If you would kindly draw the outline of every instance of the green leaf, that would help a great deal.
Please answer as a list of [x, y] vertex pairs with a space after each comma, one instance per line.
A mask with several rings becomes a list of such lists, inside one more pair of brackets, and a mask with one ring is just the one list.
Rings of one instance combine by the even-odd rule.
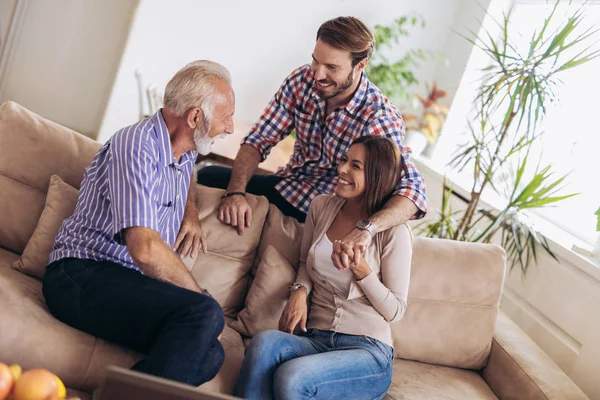
[[595, 51], [595, 52], [577, 59], [573, 59], [566, 62], [559, 67], [555, 72], [560, 72], [583, 64], [595, 58], [599, 55], [600, 55], [600, 51]]

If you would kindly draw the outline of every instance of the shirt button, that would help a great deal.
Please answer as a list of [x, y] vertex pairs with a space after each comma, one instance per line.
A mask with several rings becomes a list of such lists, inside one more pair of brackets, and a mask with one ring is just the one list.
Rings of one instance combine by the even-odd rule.
[[324, 284], [325, 284], [328, 282], [325, 280], [320, 281]]
[[181, 174], [181, 170], [177, 170], [177, 174], [180, 175]]

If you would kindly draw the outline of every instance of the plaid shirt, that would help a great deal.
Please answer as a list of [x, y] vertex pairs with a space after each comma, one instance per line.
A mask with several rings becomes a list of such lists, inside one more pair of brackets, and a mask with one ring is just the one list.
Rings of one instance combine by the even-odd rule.
[[359, 137], [366, 135], [376, 135], [390, 137], [400, 148], [404, 163], [403, 175], [393, 194], [406, 197], [413, 201], [419, 210], [412, 219], [418, 219], [423, 217], [427, 211], [427, 200], [424, 182], [410, 158], [411, 149], [402, 145], [405, 131], [405, 126], [399, 111], [363, 73], [360, 84], [354, 96], [345, 106], [337, 108], [325, 118], [326, 101], [319, 97], [314, 87], [314, 79], [309, 65], [305, 65], [292, 72], [269, 103], [264, 112], [242, 143], [250, 145], [259, 151], [263, 161], [268, 155], [272, 147], [296, 129], [296, 140], [293, 153], [287, 165], [279, 169], [275, 174], [283, 178], [275, 187], [287, 201], [298, 209], [306, 213], [313, 198], [320, 194], [330, 194], [334, 192], [337, 181], [337, 168], [353, 141]]

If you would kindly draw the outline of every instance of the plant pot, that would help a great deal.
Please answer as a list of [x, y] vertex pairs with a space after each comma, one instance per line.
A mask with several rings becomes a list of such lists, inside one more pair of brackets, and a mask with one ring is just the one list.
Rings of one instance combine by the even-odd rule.
[[435, 141], [432, 142], [428, 141], [424, 149], [421, 154], [426, 157], [431, 158], [433, 155], [437, 146], [439, 140], [439, 136]]
[[408, 130], [405, 135], [404, 141], [403, 145], [407, 147], [411, 148], [413, 154], [420, 155], [428, 144], [428, 140], [424, 134], [419, 131], [415, 130]]
[[596, 242], [595, 241], [594, 252], [596, 255], [596, 256], [600, 257], [600, 233], [599, 231]]

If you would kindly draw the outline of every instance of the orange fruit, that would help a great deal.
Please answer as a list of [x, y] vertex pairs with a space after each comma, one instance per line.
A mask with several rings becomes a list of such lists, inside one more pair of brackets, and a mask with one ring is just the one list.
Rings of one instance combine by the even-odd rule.
[[8, 366], [4, 363], [0, 363], [0, 400], [4, 400], [10, 392], [13, 386], [13, 376]]
[[65, 398], [66, 394], [66, 389], [64, 385], [56, 375], [45, 369], [32, 369], [23, 373], [19, 380], [15, 383], [13, 394], [13, 400], [61, 400]]
[[20, 365], [16, 364], [13, 364], [8, 367], [11, 373], [13, 378], [13, 382], [15, 382], [21, 377], [22, 373], [22, 369]]

